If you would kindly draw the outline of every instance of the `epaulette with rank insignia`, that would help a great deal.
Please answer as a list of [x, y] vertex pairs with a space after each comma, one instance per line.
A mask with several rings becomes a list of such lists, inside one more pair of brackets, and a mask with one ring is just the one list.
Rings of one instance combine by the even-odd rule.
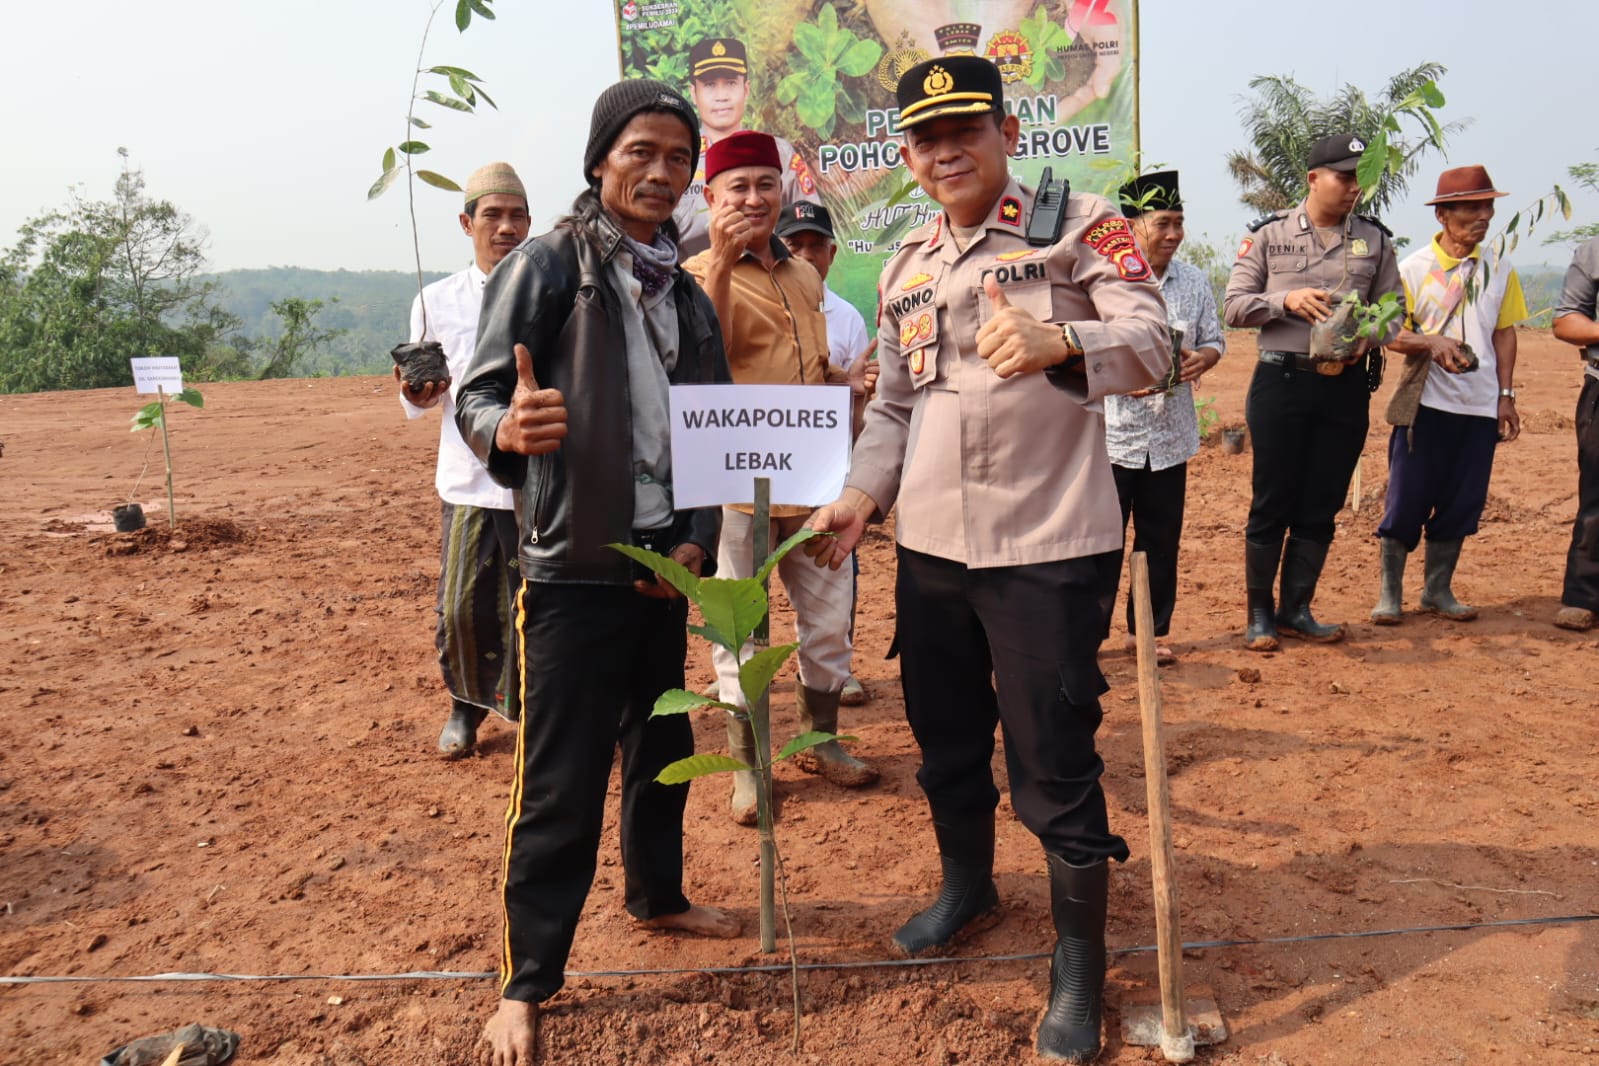
[[1251, 232], [1257, 232], [1267, 224], [1288, 217], [1289, 211], [1285, 209], [1266, 213], [1248, 224], [1246, 228]]
[[1393, 238], [1393, 232], [1384, 223], [1374, 216], [1362, 214], [1357, 214], [1357, 217], [1371, 224], [1377, 228], [1389, 238]]

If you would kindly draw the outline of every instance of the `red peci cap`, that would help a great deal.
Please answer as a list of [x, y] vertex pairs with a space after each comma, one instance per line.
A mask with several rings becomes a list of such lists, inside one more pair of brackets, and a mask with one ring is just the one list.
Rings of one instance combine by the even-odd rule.
[[714, 143], [705, 153], [705, 182], [709, 182], [723, 171], [748, 166], [768, 167], [780, 171], [782, 167], [775, 139], [770, 135], [754, 131], [739, 131]]

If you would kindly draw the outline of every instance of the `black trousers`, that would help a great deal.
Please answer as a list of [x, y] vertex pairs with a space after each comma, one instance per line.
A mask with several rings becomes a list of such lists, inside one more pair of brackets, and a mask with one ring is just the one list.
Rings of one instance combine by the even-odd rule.
[[1599, 611], [1599, 379], [1586, 375], [1576, 409], [1576, 431], [1578, 450], [1578, 510], [1573, 526], [1564, 579], [1562, 601], [1564, 605]]
[[1352, 366], [1338, 376], [1323, 376], [1312, 370], [1258, 363], [1246, 399], [1246, 419], [1253, 442], [1253, 494], [1245, 538], [1256, 543], [1279, 544], [1285, 532], [1307, 541], [1328, 545], [1334, 537], [1334, 519], [1347, 497], [1350, 480], [1364, 444], [1368, 426], [1370, 397], [1361, 368]]
[[502, 998], [540, 1002], [558, 991], [582, 907], [593, 880], [612, 761], [620, 741], [622, 778], [620, 829], [627, 911], [641, 919], [688, 910], [682, 890], [682, 823], [688, 785], [664, 786], [653, 780], [666, 764], [693, 753], [693, 731], [686, 715], [649, 718], [655, 700], [666, 689], [683, 687], [686, 650], [686, 600], [654, 600], [622, 587], [523, 582], [518, 611], [523, 697], [507, 832], [503, 886], [505, 925], [501, 970]]
[[1102, 717], [1099, 698], [1107, 687], [1096, 661], [1103, 621], [1101, 596], [1115, 553], [1034, 565], [980, 569], [900, 548], [896, 588], [898, 641], [907, 718], [923, 756], [918, 776], [935, 820], [991, 816], [999, 800], [991, 769], [996, 721], [1003, 730], [1012, 801], [1019, 818], [1040, 839], [1046, 851], [1080, 865], [1129, 855], [1125, 841], [1110, 832], [1100, 777], [1104, 768], [1093, 741]]
[[[1147, 458], [1143, 469], [1134, 469], [1112, 464], [1125, 529], [1130, 518], [1135, 529], [1131, 551], [1146, 553], [1156, 637], [1169, 635], [1177, 591], [1178, 557], [1185, 507], [1187, 464], [1183, 463], [1158, 471], [1151, 470]], [[1126, 608], [1126, 626], [1129, 633], [1136, 633], [1133, 597], [1130, 590]], [[1124, 552], [1116, 552], [1116, 579], [1120, 577]]]

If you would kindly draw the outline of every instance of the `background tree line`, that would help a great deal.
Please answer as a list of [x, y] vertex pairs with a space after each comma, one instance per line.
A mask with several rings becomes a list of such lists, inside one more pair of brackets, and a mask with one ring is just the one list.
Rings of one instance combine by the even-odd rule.
[[66, 206], [28, 220], [0, 256], [0, 392], [25, 392], [132, 385], [129, 357], [159, 355], [180, 357], [186, 378], [198, 381], [381, 372], [389, 366], [388, 350], [406, 332], [415, 279], [403, 272], [324, 272], [286, 268], [208, 274], [205, 228], [172, 203], [149, 195], [142, 172], [130, 165], [125, 149], [119, 149], [123, 166], [108, 200], [90, 200], [74, 195]]

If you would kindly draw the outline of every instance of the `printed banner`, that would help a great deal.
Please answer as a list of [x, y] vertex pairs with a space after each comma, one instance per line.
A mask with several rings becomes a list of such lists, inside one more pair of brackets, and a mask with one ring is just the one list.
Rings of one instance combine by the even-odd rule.
[[833, 501], [842, 492], [850, 460], [851, 393], [847, 386], [793, 385], [676, 385], [670, 391], [674, 505], [680, 509], [715, 505], [752, 503], [755, 477], [769, 477], [771, 503], [814, 506]]
[[[840, 253], [826, 282], [875, 322], [877, 280], [883, 263], [904, 235], [938, 210], [919, 190], [888, 207], [911, 179], [901, 159], [894, 88], [901, 73], [923, 60], [946, 54], [979, 54], [994, 60], [1003, 74], [1009, 110], [1020, 119], [1021, 139], [1011, 167], [1016, 178], [1032, 186], [1046, 166], [1078, 188], [1100, 193], [1134, 153], [1137, 82], [1133, 26], [1137, 0], [616, 0], [623, 74], [658, 78], [683, 89], [701, 117], [702, 148], [739, 129], [756, 129], [779, 137], [785, 203], [804, 198], [824, 203], [832, 212]], [[686, 256], [707, 247], [702, 170], [676, 213]]]

